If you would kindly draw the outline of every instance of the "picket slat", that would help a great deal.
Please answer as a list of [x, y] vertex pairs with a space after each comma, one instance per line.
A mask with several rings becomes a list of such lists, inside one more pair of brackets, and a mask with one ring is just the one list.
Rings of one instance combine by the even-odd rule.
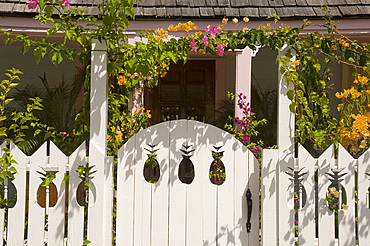
[[187, 221], [186, 214], [187, 209], [186, 202], [186, 185], [182, 183], [179, 179], [178, 174], [179, 165], [182, 160], [182, 154], [181, 149], [184, 149], [183, 145], [186, 145], [188, 140], [186, 132], [187, 128], [187, 120], [181, 120], [179, 121], [171, 121], [170, 127], [171, 131], [169, 136], [170, 138], [170, 154], [169, 159], [170, 167], [168, 171], [170, 172], [169, 177], [170, 194], [169, 197], [169, 245], [186, 245], [186, 225]]
[[369, 198], [370, 176], [370, 149], [369, 149], [359, 157], [357, 165], [358, 165], [358, 240], [360, 246], [367, 245], [370, 241], [370, 208], [369, 210], [370, 204]]
[[342, 145], [339, 145], [338, 154], [338, 169], [340, 170], [344, 168], [338, 175], [348, 173], [343, 177], [344, 181], [340, 182], [346, 193], [346, 196], [348, 208], [343, 210], [342, 204], [339, 204], [338, 222], [339, 226], [339, 246], [352, 246], [356, 245], [355, 224], [355, 169], [356, 161], [347, 151]]
[[53, 184], [57, 187], [58, 197], [57, 202], [54, 207], [49, 207], [48, 224], [48, 245], [53, 246], [58, 246], [63, 245], [65, 228], [65, 182], [62, 182], [64, 178], [64, 174], [66, 173], [66, 167], [67, 157], [59, 149], [53, 142], [50, 142], [50, 167], [57, 167], [58, 170], [55, 175], [55, 179], [53, 180]]
[[261, 180], [261, 237], [262, 245], [274, 246], [278, 245], [277, 236], [277, 198], [277, 172], [278, 150], [274, 149], [264, 149], [262, 153]]
[[329, 211], [326, 199], [328, 193], [328, 189], [331, 183], [329, 180], [327, 173], [331, 172], [331, 168], [335, 168], [334, 150], [334, 146], [332, 145], [322, 153], [318, 160], [318, 195], [319, 199], [318, 204], [319, 215], [318, 222], [318, 239], [319, 245], [335, 245], [335, 236], [334, 229], [335, 231], [334, 220], [334, 213]]
[[[189, 145], [192, 145], [189, 150], [191, 149], [195, 149], [190, 158], [194, 166], [194, 170], [195, 176], [193, 181], [190, 185], [181, 184], [186, 187], [187, 203], [187, 237], [186, 241], [188, 246], [195, 245], [202, 245], [202, 230], [199, 230], [199, 226], [202, 225], [202, 212], [203, 202], [202, 195], [203, 197], [202, 190], [198, 187], [203, 187], [203, 182], [210, 182], [203, 177], [207, 177], [208, 173], [204, 173], [204, 169], [202, 168], [203, 160], [203, 156], [201, 150], [201, 146], [205, 145], [202, 138], [198, 137], [203, 135], [204, 128], [204, 124], [194, 121], [187, 121], [187, 141]], [[177, 173], [179, 164], [178, 162], [176, 171]]]
[[135, 146], [136, 140], [136, 136], [133, 136], [119, 151], [117, 156], [123, 157], [118, 159], [117, 170], [117, 214], [116, 233], [116, 241], [116, 245], [126, 245], [131, 246], [133, 245], [134, 235], [132, 228], [134, 228], [134, 216], [135, 212], [134, 207], [134, 197], [135, 195], [134, 178], [136, 170], [136, 150]]
[[22, 245], [24, 240], [25, 218], [26, 196], [26, 180], [27, 162], [28, 158], [14, 143], [10, 143], [10, 153], [17, 162], [15, 166], [17, 170], [13, 183], [17, 190], [17, 199], [16, 203], [14, 207], [8, 209], [8, 218], [9, 218], [7, 239], [8, 245]]
[[[315, 184], [315, 169], [316, 161], [303, 146], [299, 144], [298, 151], [298, 169], [301, 170], [298, 174], [304, 176], [298, 177], [303, 179], [301, 183], [302, 187], [300, 187], [302, 195], [298, 195], [300, 208], [298, 211], [298, 245], [306, 246], [311, 246], [315, 244]], [[306, 193], [305, 206], [302, 205], [303, 201], [303, 188]], [[307, 173], [304, 175], [302, 174]]]
[[29, 190], [29, 194], [28, 233], [28, 243], [30, 246], [37, 245], [43, 245], [44, 243], [45, 229], [44, 231], [45, 212], [45, 208], [42, 208], [37, 202], [37, 191], [42, 181], [41, 178], [42, 177], [37, 171], [44, 173], [46, 172], [41, 168], [45, 168], [48, 162], [47, 153], [47, 143], [45, 142], [30, 158]]
[[[236, 164], [234, 153], [235, 142], [235, 138], [231, 135], [226, 132], [218, 131], [218, 139], [222, 139], [223, 146], [220, 150], [224, 151], [223, 156], [221, 160], [225, 167], [225, 174], [226, 172], [225, 182], [221, 185], [217, 187], [217, 193], [218, 212], [217, 216], [218, 220], [217, 222], [218, 230], [218, 239], [217, 241], [218, 245], [235, 245], [235, 221], [234, 214], [235, 200], [234, 195], [235, 165], [245, 165], [248, 159], [244, 158], [237, 162]], [[245, 160], [245, 164], [242, 160]]]
[[78, 204], [77, 199], [77, 187], [81, 184], [82, 180], [78, 175], [77, 169], [79, 165], [85, 166], [86, 162], [86, 143], [84, 142], [70, 155], [69, 160], [69, 187], [68, 210], [68, 245], [83, 245], [84, 225], [84, 208]]
[[163, 205], [168, 204], [169, 175], [169, 152], [170, 154], [169, 145], [169, 122], [165, 122], [157, 125], [155, 129], [156, 130], [152, 129], [150, 137], [150, 142], [156, 144], [155, 150], [158, 149], [157, 153], [157, 160], [160, 166], [160, 177], [157, 183], [153, 184], [146, 184], [151, 186], [152, 192], [152, 200], [151, 204], [152, 208], [151, 233], [151, 245], [154, 246], [168, 245], [168, 207]]

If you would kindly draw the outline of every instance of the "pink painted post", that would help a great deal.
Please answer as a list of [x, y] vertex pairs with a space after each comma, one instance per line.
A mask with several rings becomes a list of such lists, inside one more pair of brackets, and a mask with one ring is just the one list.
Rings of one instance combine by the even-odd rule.
[[[248, 47], [244, 49], [239, 51], [236, 51], [236, 76], [235, 89], [235, 93], [242, 93], [247, 96], [247, 100], [250, 104], [251, 100], [251, 83], [252, 61], [252, 50]], [[243, 118], [243, 112], [239, 108], [237, 104], [237, 101], [235, 101], [235, 117]]]

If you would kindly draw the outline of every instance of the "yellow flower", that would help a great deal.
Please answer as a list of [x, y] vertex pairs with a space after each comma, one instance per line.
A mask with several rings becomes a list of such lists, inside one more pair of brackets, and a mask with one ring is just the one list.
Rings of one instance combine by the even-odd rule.
[[199, 31], [195, 33], [196, 36], [200, 36], [202, 33], [203, 32]]
[[366, 93], [369, 94], [370, 94], [370, 90], [366, 90]]
[[301, 65], [300, 64], [300, 60], [296, 60], [295, 62], [294, 60], [294, 65], [297, 66]]
[[358, 76], [358, 80], [361, 84], [362, 85], [367, 84], [367, 83], [369, 80], [370, 79], [365, 76]]
[[151, 32], [151, 29], [146, 29], [146, 32]]
[[336, 45], [332, 45], [331, 48], [333, 50], [337, 50], [337, 49]]
[[245, 27], [243, 27], [242, 31], [245, 32], [249, 32], [251, 30], [249, 28]]
[[271, 26], [271, 24], [269, 23], [267, 23], [267, 27], [270, 28]]
[[192, 21], [188, 21], [187, 24], [189, 27], [194, 27], [195, 26], [193, 22]]
[[135, 115], [138, 115], [139, 112], [136, 110], [134, 112]]
[[126, 85], [126, 80], [121, 74], [118, 78], [117, 84], [120, 85]]
[[194, 30], [198, 29], [198, 26], [194, 25], [193, 28]]
[[175, 31], [176, 32], [177, 31], [177, 27], [175, 27], [171, 24], [168, 28], [168, 31]]
[[340, 93], [338, 92], [334, 95], [339, 99], [343, 98], [344, 94], [343, 96], [343, 93]]
[[320, 47], [318, 43], [317, 45], [315, 42], [314, 47], [316, 47], [316, 48]]
[[146, 113], [149, 119], [150, 118], [152, 117], [150, 113], [150, 110], [147, 110]]
[[139, 110], [140, 111], [145, 111], [145, 108], [144, 107], [140, 107]]
[[222, 25], [218, 25], [218, 27], [221, 31], [224, 27], [223, 23]]
[[344, 204], [342, 204], [342, 209], [344, 210], [346, 210], [350, 207]]
[[165, 72], [159, 76], [162, 77], [162, 78], [166, 76], [167, 72]]
[[222, 21], [222, 23], [226, 25], [228, 21], [228, 18], [223, 18]]
[[203, 54], [206, 54], [206, 51], [202, 49], [199, 49], [199, 52]]
[[248, 17], [244, 17], [243, 20], [243, 21], [247, 23], [248, 21], [249, 23], [249, 18]]
[[236, 18], [235, 18], [231, 21], [235, 24], [239, 23], [238, 22], [238, 19]]
[[361, 92], [358, 92], [356, 91], [352, 93], [352, 98], [357, 98], [361, 96]]

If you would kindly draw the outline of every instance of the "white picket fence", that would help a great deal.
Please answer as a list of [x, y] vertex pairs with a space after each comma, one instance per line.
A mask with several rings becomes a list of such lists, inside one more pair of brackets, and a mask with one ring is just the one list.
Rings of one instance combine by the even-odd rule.
[[[286, 96], [287, 90], [283, 75], [279, 74], [278, 149], [263, 151], [261, 169], [253, 154], [231, 135], [213, 126], [198, 122], [184, 120], [162, 123], [143, 130], [129, 140], [118, 152], [117, 190], [116, 245], [148, 246], [213, 245], [273, 246], [304, 245], [346, 245], [368, 245], [370, 241], [369, 181], [370, 165], [370, 150], [355, 161], [341, 146], [336, 160], [333, 145], [316, 160], [302, 146], [294, 150], [294, 116], [289, 110], [289, 101]], [[106, 45], [94, 41], [92, 47], [91, 114], [89, 157], [86, 156], [86, 148], [84, 144], [67, 157], [52, 143], [48, 152], [46, 142], [31, 156], [26, 156], [12, 143], [10, 147], [11, 155], [17, 161], [15, 179], [3, 186], [2, 196], [10, 199], [16, 190], [16, 202], [7, 209], [0, 209], [0, 238], [7, 246], [22, 245], [26, 242], [28, 246], [55, 245], [81, 246], [83, 242], [84, 228], [84, 210], [77, 202], [77, 188], [82, 183], [76, 171], [79, 165], [94, 166], [95, 173], [90, 181], [87, 229], [87, 238], [93, 246], [112, 245], [113, 213], [113, 158], [106, 156], [107, 122], [107, 96]], [[339, 209], [337, 226], [334, 214], [329, 212], [326, 198], [329, 187], [333, 182], [339, 191], [346, 194], [346, 201], [339, 199], [348, 206], [348, 210]], [[178, 173], [184, 146], [194, 149], [188, 157], [194, 165], [194, 178], [190, 184], [181, 182]], [[226, 178], [222, 185], [214, 185], [209, 178], [210, 165], [214, 160], [212, 151], [224, 154], [221, 159], [225, 167]], [[151, 149], [156, 148], [160, 176], [157, 183], [146, 182], [144, 167]], [[53, 184], [45, 188], [45, 208], [39, 205], [37, 192], [41, 181], [41, 173], [56, 172]], [[294, 197], [294, 186], [298, 187], [299, 207], [295, 216]], [[355, 219], [355, 186], [358, 192], [357, 209], [357, 235]], [[70, 175], [68, 187], [62, 180], [67, 171]], [[54, 201], [54, 186], [57, 191], [57, 202], [48, 207], [49, 201]], [[339, 177], [339, 182], [329, 180], [330, 174]], [[297, 217], [298, 235], [294, 231]], [[246, 195], [249, 191], [252, 196], [248, 202]], [[250, 222], [250, 233], [245, 225]], [[334, 236], [337, 227], [338, 239]], [[25, 232], [25, 220], [28, 224]], [[298, 158], [294, 157], [298, 150]]]

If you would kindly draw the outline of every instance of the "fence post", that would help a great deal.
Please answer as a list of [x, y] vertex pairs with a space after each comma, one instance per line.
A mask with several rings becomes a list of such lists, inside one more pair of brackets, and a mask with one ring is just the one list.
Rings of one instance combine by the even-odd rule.
[[[279, 245], [294, 245], [294, 205], [293, 201], [294, 193], [294, 185], [288, 178], [287, 172], [291, 172], [288, 167], [294, 168], [294, 142], [295, 120], [295, 115], [289, 110], [290, 101], [287, 96], [288, 90], [292, 89], [292, 82], [289, 87], [285, 82], [285, 76], [281, 73], [279, 68], [278, 75], [278, 114], [277, 142], [278, 152], [277, 175], [277, 212], [278, 210], [277, 217], [278, 239]], [[284, 56], [288, 49], [286, 45], [279, 51], [279, 57]], [[293, 53], [292, 61], [296, 60]]]
[[93, 178], [90, 183], [88, 221], [88, 240], [92, 241], [91, 245], [99, 246], [112, 244], [112, 221], [113, 199], [113, 163], [112, 159], [107, 157], [107, 134], [108, 112], [108, 92], [107, 55], [107, 44], [105, 40], [101, 42], [93, 39], [91, 53], [91, 83], [90, 106], [90, 133], [89, 156], [89, 165], [94, 167], [92, 171], [96, 170], [97, 172], [93, 174]]

